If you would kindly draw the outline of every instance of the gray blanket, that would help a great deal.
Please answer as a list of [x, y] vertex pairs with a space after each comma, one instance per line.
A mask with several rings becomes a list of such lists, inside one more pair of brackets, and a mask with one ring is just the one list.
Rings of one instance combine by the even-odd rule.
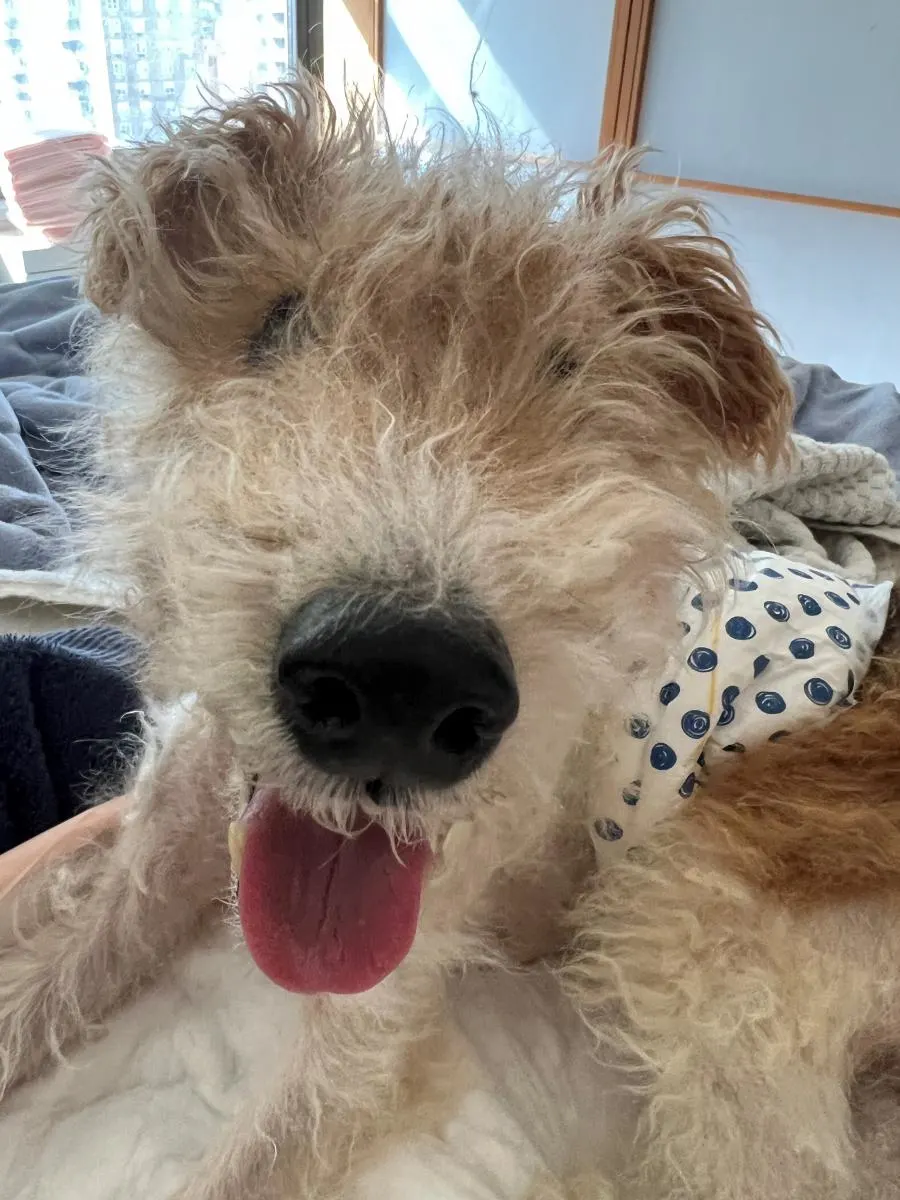
[[884, 456], [896, 474], [900, 477], [900, 394], [894, 384], [886, 382], [864, 385], [845, 381], [826, 365], [801, 363], [784, 357], [780, 362], [791, 383], [795, 396], [794, 431], [804, 436], [826, 444], [855, 444], [869, 447]]
[[74, 280], [54, 279], [29, 284], [0, 286], [0, 569], [7, 571], [31, 571], [56, 565], [69, 525], [60, 497], [64, 481], [73, 475], [73, 448], [65, 433], [90, 399], [90, 386], [78, 373], [75, 342], [87, 311], [79, 300]]

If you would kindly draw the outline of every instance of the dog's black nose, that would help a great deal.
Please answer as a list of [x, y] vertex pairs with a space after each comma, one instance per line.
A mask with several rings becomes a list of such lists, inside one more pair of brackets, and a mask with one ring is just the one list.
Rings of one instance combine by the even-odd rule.
[[448, 786], [464, 780], [486, 760], [518, 715], [518, 694], [512, 660], [501, 634], [493, 623], [466, 610], [415, 608], [412, 603], [335, 588], [320, 591], [294, 613], [284, 628], [277, 650], [276, 693], [281, 714], [304, 756], [330, 775], [364, 782], [372, 798], [414, 786]]

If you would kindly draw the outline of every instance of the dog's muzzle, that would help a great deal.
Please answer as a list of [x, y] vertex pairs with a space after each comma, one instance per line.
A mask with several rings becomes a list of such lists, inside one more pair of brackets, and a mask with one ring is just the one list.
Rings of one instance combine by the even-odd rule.
[[517, 717], [519, 700], [513, 664], [502, 634], [490, 620], [467, 607], [417, 607], [407, 598], [335, 587], [319, 591], [288, 618], [276, 651], [275, 690], [279, 710], [301, 753], [318, 768], [332, 776], [364, 784], [371, 799], [383, 802], [416, 787], [448, 787], [463, 781], [485, 762]]

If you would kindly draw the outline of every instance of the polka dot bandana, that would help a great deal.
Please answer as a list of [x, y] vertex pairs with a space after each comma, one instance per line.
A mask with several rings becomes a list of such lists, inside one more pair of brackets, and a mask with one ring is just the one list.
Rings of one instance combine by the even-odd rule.
[[591, 829], [598, 856], [606, 858], [640, 842], [654, 824], [701, 785], [705, 767], [734, 757], [763, 742], [781, 740], [798, 727], [830, 717], [835, 709], [852, 705], [858, 681], [864, 676], [885, 626], [891, 594], [891, 584], [865, 585], [761, 551], [741, 556], [741, 572], [729, 580], [719, 606], [714, 609], [694, 590], [688, 592], [675, 618], [680, 643], [645, 710], [628, 715], [617, 749], [613, 787]]

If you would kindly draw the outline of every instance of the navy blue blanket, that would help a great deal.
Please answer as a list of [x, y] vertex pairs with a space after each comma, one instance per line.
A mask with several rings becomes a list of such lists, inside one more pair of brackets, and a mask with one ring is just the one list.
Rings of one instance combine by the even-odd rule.
[[132, 637], [112, 627], [91, 627], [44, 635], [0, 637], [0, 854], [70, 817], [95, 798], [107, 799], [123, 788], [139, 749], [141, 695], [134, 681], [139, 663], [139, 647]]

